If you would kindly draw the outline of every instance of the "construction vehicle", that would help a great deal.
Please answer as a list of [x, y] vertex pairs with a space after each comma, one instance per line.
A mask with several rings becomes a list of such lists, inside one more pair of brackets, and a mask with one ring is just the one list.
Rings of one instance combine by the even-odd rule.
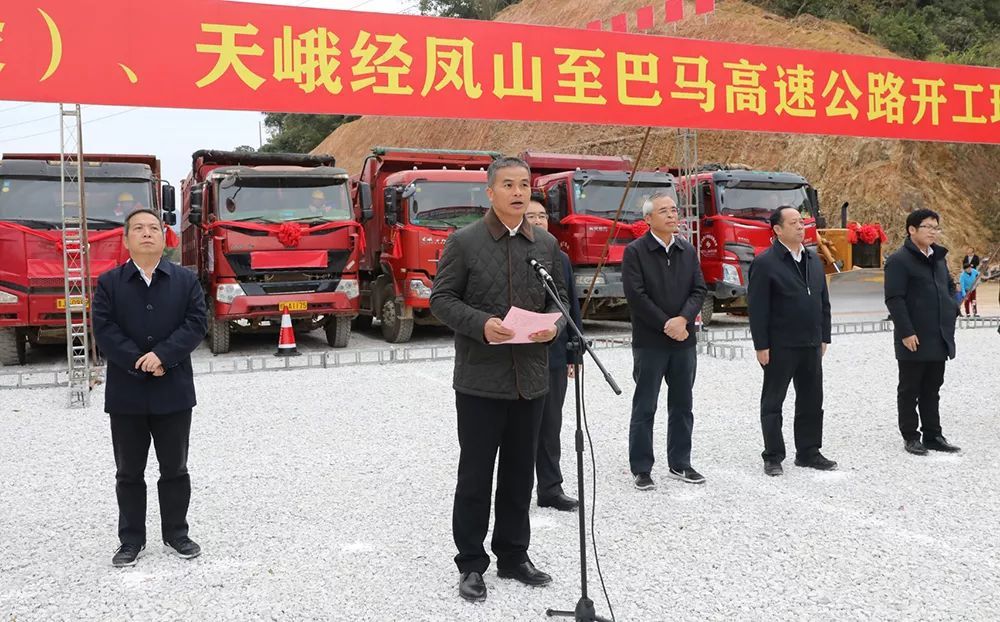
[[[549, 215], [549, 230], [558, 240], [561, 248], [570, 257], [576, 289], [582, 301], [591, 295], [586, 314], [587, 319], [629, 319], [621, 271], [621, 263], [625, 247], [648, 230], [642, 215], [642, 205], [654, 192], [666, 192], [677, 202], [676, 180], [670, 173], [658, 171], [638, 171], [633, 180], [617, 223], [613, 220], [620, 206], [633, 165], [632, 159], [622, 156], [603, 156], [528, 152], [520, 154], [531, 169], [532, 186], [544, 194]], [[605, 262], [594, 280], [603, 256]]]
[[[66, 311], [64, 255], [62, 245], [62, 199], [60, 154], [5, 154], [0, 161], [0, 328], [0, 365], [19, 365], [27, 361], [27, 345], [64, 343], [66, 339]], [[128, 254], [123, 243], [123, 224], [126, 216], [135, 209], [146, 208], [161, 213], [167, 225], [174, 224], [174, 188], [160, 179], [160, 163], [154, 155], [84, 154], [82, 164], [89, 247], [89, 290], [94, 289], [98, 276], [128, 260]], [[67, 195], [80, 195], [75, 180]]]
[[740, 166], [706, 165], [696, 174], [680, 177], [678, 181], [681, 193], [693, 197], [699, 216], [699, 244], [702, 269], [708, 291], [701, 314], [702, 323], [707, 326], [715, 313], [726, 312], [745, 313], [749, 266], [753, 259], [772, 244], [773, 235], [769, 219], [776, 208], [788, 206], [798, 209], [805, 219], [805, 246], [813, 248], [817, 245], [818, 194], [803, 177], [793, 173], [750, 170]]
[[278, 329], [283, 310], [288, 309], [297, 332], [307, 332], [323, 327], [330, 347], [345, 347], [349, 340], [352, 320], [358, 313], [357, 261], [364, 246], [364, 235], [354, 216], [349, 191], [349, 174], [336, 166], [334, 156], [201, 150], [192, 155], [192, 170], [182, 186], [181, 263], [197, 273], [204, 287], [210, 316], [208, 337], [211, 351], [216, 354], [230, 351], [232, 333]]
[[487, 194], [487, 168], [500, 154], [492, 152], [375, 147], [363, 162], [360, 174], [353, 178], [355, 204], [361, 215], [366, 236], [370, 243], [360, 260], [360, 311], [357, 322], [359, 328], [368, 328], [378, 318], [384, 339], [391, 343], [402, 343], [410, 340], [415, 325], [440, 325], [439, 321], [431, 314], [429, 300], [437, 265], [448, 236], [457, 229], [478, 220], [491, 207]]

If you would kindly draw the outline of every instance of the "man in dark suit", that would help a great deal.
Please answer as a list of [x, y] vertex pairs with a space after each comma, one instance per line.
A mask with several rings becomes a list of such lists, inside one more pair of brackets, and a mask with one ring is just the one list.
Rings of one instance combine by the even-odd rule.
[[[562, 414], [567, 390], [568, 378], [573, 378], [575, 371], [567, 352], [568, 341], [574, 333], [567, 325], [559, 333], [550, 346], [548, 355], [549, 391], [545, 398], [536, 460], [537, 502], [540, 507], [551, 507], [561, 511], [574, 511], [578, 506], [578, 501], [564, 493], [562, 486], [563, 478], [560, 467]], [[569, 312], [575, 324], [582, 330], [581, 310], [574, 285], [571, 263], [566, 253], [560, 251], [562, 269], [569, 300]], [[544, 204], [544, 195], [540, 192], [533, 192], [524, 218], [528, 223], [547, 231], [548, 217]]]
[[625, 295], [629, 305], [632, 327], [633, 376], [636, 385], [633, 395], [629, 439], [629, 461], [636, 488], [647, 491], [656, 487], [650, 473], [654, 462], [653, 424], [661, 385], [665, 380], [668, 386], [667, 413], [667, 459], [670, 477], [692, 484], [704, 484], [705, 478], [692, 467], [690, 459], [693, 427], [692, 396], [697, 364], [695, 322], [707, 292], [696, 248], [677, 235], [679, 216], [675, 201], [668, 193], [656, 192], [643, 205], [644, 218], [650, 229], [645, 235], [629, 244], [623, 253], [622, 274]]
[[144, 476], [150, 442], [154, 444], [160, 471], [158, 486], [162, 539], [166, 545], [184, 559], [199, 556], [201, 548], [188, 537], [187, 514], [191, 491], [187, 461], [192, 409], [196, 402], [190, 354], [206, 335], [206, 304], [201, 286], [195, 274], [162, 258], [165, 244], [164, 227], [156, 213], [145, 208], [133, 212], [126, 218], [124, 243], [130, 253], [130, 261], [101, 275], [94, 295], [93, 318], [95, 340], [108, 361], [104, 411], [109, 412], [116, 468], [116, 491], [119, 509], [119, 548], [111, 561], [115, 567], [132, 566], [145, 546], [146, 487]]
[[946, 258], [948, 250], [936, 243], [940, 230], [938, 213], [921, 208], [909, 214], [906, 221], [907, 237], [902, 247], [889, 257], [884, 268], [885, 302], [894, 325], [894, 343], [899, 372], [897, 395], [898, 423], [906, 452], [917, 455], [925, 455], [929, 449], [944, 452], [958, 452], [959, 448], [949, 443], [942, 434], [939, 411], [940, 389], [943, 383], [946, 361], [955, 357], [955, 326], [959, 308], [955, 298], [956, 286], [947, 266]]
[[458, 553], [454, 558], [459, 570], [459, 596], [468, 601], [483, 601], [488, 594], [483, 576], [491, 560], [483, 545], [489, 526], [492, 486], [496, 470], [495, 519], [491, 547], [497, 558], [498, 576], [537, 586], [551, 583], [551, 576], [535, 567], [528, 556], [530, 537], [530, 505], [539, 430], [548, 382], [547, 347], [565, 323], [563, 319], [528, 336], [530, 343], [507, 344], [516, 334], [501, 321], [513, 305], [532, 312], [558, 312], [558, 306], [549, 298], [527, 259], [535, 259], [551, 274], [560, 297], [567, 303], [557, 240], [549, 233], [529, 224], [523, 217], [530, 198], [530, 170], [523, 160], [507, 157], [494, 160], [487, 172], [487, 192], [492, 208], [478, 221], [455, 232], [447, 240], [434, 281], [430, 302], [432, 313], [455, 332], [454, 382], [460, 452], [453, 513], [453, 534]]
[[760, 414], [765, 449], [762, 453], [765, 473], [771, 477], [783, 474], [781, 463], [785, 457], [782, 409], [789, 383], [793, 382], [796, 392], [794, 429], [796, 452], [795, 465], [822, 470], [835, 470], [837, 463], [821, 455], [823, 419], [822, 359], [831, 340], [831, 310], [824, 268], [819, 256], [803, 245], [805, 229], [801, 214], [795, 208], [783, 206], [771, 213], [770, 224], [775, 237], [772, 246], [756, 257], [750, 265], [748, 284], [748, 305], [751, 332], [758, 361], [764, 370]]
[[974, 270], [978, 270], [980, 265], [980, 257], [975, 252], [975, 248], [970, 245], [967, 249], [967, 253], [965, 257], [963, 257], [962, 265], [963, 271], [966, 266], [971, 266]]

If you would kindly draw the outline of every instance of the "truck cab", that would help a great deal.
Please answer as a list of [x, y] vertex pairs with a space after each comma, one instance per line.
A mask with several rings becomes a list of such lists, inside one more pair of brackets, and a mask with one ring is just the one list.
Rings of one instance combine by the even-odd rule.
[[[5, 154], [0, 161], [0, 271], [0, 364], [23, 365], [27, 359], [27, 344], [64, 343], [66, 336], [65, 268], [62, 247], [63, 203], [60, 154]], [[128, 253], [123, 244], [124, 220], [135, 209], [147, 208], [163, 214], [167, 224], [173, 224], [174, 188], [168, 185], [161, 188], [159, 160], [152, 155], [84, 154], [82, 165], [89, 248], [89, 290], [94, 289], [98, 276], [128, 260]], [[67, 208], [78, 214], [79, 187], [74, 183], [66, 187], [66, 201], [74, 204]]]
[[212, 353], [229, 352], [232, 333], [274, 329], [286, 309], [300, 333], [323, 327], [330, 347], [345, 347], [349, 341], [351, 321], [358, 313], [357, 271], [360, 251], [364, 246], [364, 234], [355, 218], [349, 192], [349, 174], [336, 166], [333, 157], [301, 154], [247, 153], [203, 150], [194, 153], [192, 171], [183, 184], [182, 263], [198, 273], [205, 289], [210, 314], [209, 339]]
[[402, 343], [410, 340], [415, 325], [439, 325], [430, 311], [429, 298], [438, 263], [448, 236], [456, 230], [481, 218], [491, 206], [487, 194], [487, 167], [501, 154], [483, 151], [416, 149], [376, 147], [363, 163], [361, 173], [353, 178], [356, 207], [361, 214], [367, 238], [370, 242], [360, 262], [361, 305], [358, 322], [367, 328], [378, 317], [384, 339], [391, 343]]
[[[532, 185], [544, 194], [549, 215], [549, 230], [558, 240], [561, 248], [570, 257], [577, 293], [583, 299], [593, 290], [586, 317], [593, 319], [629, 319], [621, 272], [621, 263], [625, 247], [648, 230], [642, 214], [642, 205], [656, 192], [668, 193], [677, 203], [676, 182], [672, 174], [658, 171], [638, 171], [632, 181], [618, 220], [614, 221], [633, 167], [631, 160], [625, 157], [537, 153], [525, 152], [522, 156], [531, 168]], [[608, 249], [601, 273], [594, 277], [607, 245]]]
[[793, 173], [734, 169], [701, 172], [679, 180], [682, 190], [696, 193], [700, 219], [700, 255], [704, 277], [709, 291], [702, 310], [702, 322], [707, 325], [715, 312], [742, 312], [746, 310], [746, 291], [750, 264], [755, 256], [767, 249], [773, 240], [769, 219], [774, 210], [783, 206], [795, 207], [803, 216], [806, 228], [804, 244], [814, 248], [817, 241], [818, 195], [805, 178]]

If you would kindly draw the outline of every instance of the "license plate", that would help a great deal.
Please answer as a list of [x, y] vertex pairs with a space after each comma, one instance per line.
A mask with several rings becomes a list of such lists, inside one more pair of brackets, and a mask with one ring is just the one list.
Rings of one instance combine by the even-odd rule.
[[287, 309], [289, 311], [305, 311], [308, 309], [308, 305], [307, 301], [288, 301], [286, 302], [279, 302], [278, 307], [279, 311], [283, 311]]
[[[81, 297], [72, 297], [71, 300], [71, 306], [79, 307], [84, 300], [82, 297]], [[60, 298], [56, 300], [56, 304], [57, 308], [62, 310], [66, 308], [66, 298]], [[85, 301], [88, 308], [89, 308], [89, 301]]]

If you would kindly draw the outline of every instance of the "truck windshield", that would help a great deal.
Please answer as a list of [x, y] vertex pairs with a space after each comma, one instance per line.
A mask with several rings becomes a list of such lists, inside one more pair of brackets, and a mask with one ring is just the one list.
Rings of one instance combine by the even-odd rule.
[[[59, 228], [62, 222], [62, 205], [61, 180], [53, 178], [0, 177], [0, 220], [18, 222], [36, 228]], [[147, 180], [126, 180], [92, 179], [85, 182], [85, 203], [88, 219], [88, 226], [95, 229], [107, 229], [122, 225], [126, 216], [136, 209], [154, 207], [151, 200], [151, 183]], [[76, 184], [67, 185], [67, 199], [75, 202], [77, 193]]]
[[775, 209], [782, 206], [789, 206], [795, 208], [805, 217], [812, 217], [812, 211], [808, 197], [804, 186], [797, 187], [756, 185], [752, 187], [727, 187], [723, 184], [718, 184], [717, 188], [719, 200], [719, 215], [766, 221]]
[[[626, 184], [625, 180], [617, 181], [574, 181], [574, 213], [613, 218], [619, 207]], [[642, 207], [646, 200], [656, 192], [667, 192], [677, 202], [676, 188], [671, 184], [640, 182], [631, 185], [620, 217], [620, 221], [631, 222], [642, 220]]]
[[322, 221], [353, 221], [353, 214], [345, 180], [297, 179], [274, 177], [260, 177], [221, 181], [218, 187], [218, 215], [221, 220], [236, 221], [251, 221], [268, 223]]
[[446, 227], [462, 227], [479, 219], [491, 207], [486, 192], [486, 181], [479, 182], [439, 182], [417, 181], [412, 184], [412, 193], [409, 198], [409, 211], [411, 224], [426, 226], [431, 228]]

